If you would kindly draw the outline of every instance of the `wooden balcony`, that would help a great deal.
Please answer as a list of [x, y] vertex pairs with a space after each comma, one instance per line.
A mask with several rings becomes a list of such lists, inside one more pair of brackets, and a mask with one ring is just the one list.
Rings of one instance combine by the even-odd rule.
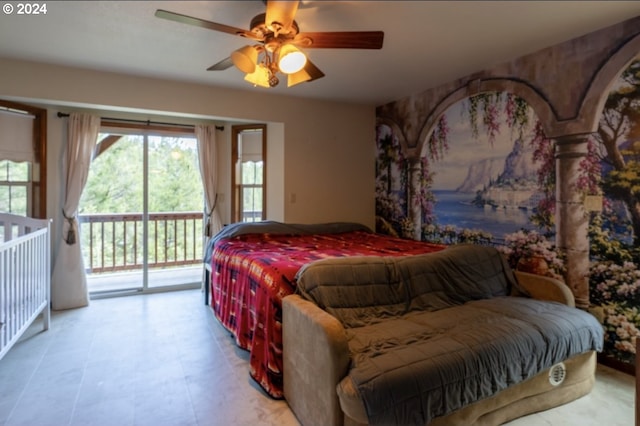
[[[128, 213], [118, 214], [109, 213], [103, 214], [80, 215], [80, 236], [82, 243], [84, 264], [87, 270], [89, 291], [94, 292], [118, 291], [143, 287], [143, 269], [145, 256], [143, 215], [139, 213]], [[164, 213], [150, 213], [147, 221], [148, 231], [148, 242], [146, 252], [148, 271], [147, 287], [175, 286], [200, 282], [202, 276], [203, 240], [203, 212], [166, 212]]]

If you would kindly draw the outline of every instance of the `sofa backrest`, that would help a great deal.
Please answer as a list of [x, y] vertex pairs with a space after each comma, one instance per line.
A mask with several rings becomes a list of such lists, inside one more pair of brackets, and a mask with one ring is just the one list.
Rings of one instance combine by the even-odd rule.
[[323, 259], [306, 265], [296, 274], [297, 293], [316, 304], [340, 320], [345, 327], [354, 327], [379, 321], [390, 316], [398, 316], [414, 310], [437, 310], [475, 300], [509, 295], [515, 282], [513, 273], [502, 256], [495, 248], [466, 244], [452, 246], [438, 252], [418, 255], [395, 257], [358, 256], [352, 257]]
[[496, 249], [492, 247], [468, 244], [459, 244], [438, 252], [417, 256], [411, 256], [396, 258], [396, 265], [402, 278], [408, 285], [410, 301], [409, 310], [435, 310], [445, 308], [449, 306], [465, 303], [469, 301], [509, 295], [513, 286], [516, 282], [512, 271], [501, 253]]

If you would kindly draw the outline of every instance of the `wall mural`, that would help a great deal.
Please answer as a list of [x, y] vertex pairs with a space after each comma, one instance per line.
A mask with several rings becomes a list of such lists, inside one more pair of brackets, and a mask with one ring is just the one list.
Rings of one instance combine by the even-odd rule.
[[[421, 223], [421, 239], [445, 243], [472, 242], [505, 246], [514, 266], [524, 254], [537, 254], [545, 258], [553, 270], [560, 272], [562, 265], [551, 243], [554, 229], [553, 214], [555, 192], [553, 142], [544, 137], [540, 123], [530, 107], [524, 100], [506, 92], [492, 92], [465, 99], [451, 106], [439, 120], [429, 139], [422, 148], [419, 160], [420, 177], [416, 187], [409, 188], [409, 159], [405, 158], [397, 138], [389, 126], [378, 125], [377, 138], [378, 153], [376, 206], [378, 231], [412, 237], [416, 220]], [[412, 217], [410, 203], [407, 198], [410, 193], [418, 194], [414, 199], [420, 206], [420, 217]]]
[[[408, 158], [392, 128], [383, 124], [377, 126], [376, 198], [377, 231], [416, 239], [415, 229], [420, 228], [420, 239], [449, 244], [463, 242], [496, 245], [507, 257], [512, 267], [562, 278], [564, 270], [563, 255], [554, 245], [555, 221], [555, 143], [545, 137], [537, 116], [524, 100], [506, 92], [491, 92], [471, 97], [452, 105], [441, 117], [420, 151], [419, 158]], [[598, 131], [588, 141], [588, 154], [581, 164], [581, 174], [575, 189], [585, 195], [602, 195], [602, 210], [590, 213], [590, 309], [606, 329], [604, 356], [632, 365], [635, 361], [635, 342], [640, 326], [640, 227], [640, 61], [634, 61], [619, 77], [606, 101]]]

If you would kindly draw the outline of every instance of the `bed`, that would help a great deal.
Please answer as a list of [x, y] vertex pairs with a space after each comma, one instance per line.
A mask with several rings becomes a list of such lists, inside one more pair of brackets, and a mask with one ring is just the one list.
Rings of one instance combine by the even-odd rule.
[[0, 360], [5, 355], [40, 314], [43, 314], [43, 330], [49, 329], [50, 310], [50, 221], [0, 213]]
[[283, 398], [282, 367], [282, 298], [295, 292], [295, 275], [303, 265], [323, 258], [354, 256], [401, 256], [439, 251], [446, 246], [397, 238], [374, 233], [368, 227], [355, 223], [297, 224], [265, 221], [256, 223], [241, 223], [228, 225], [209, 242], [205, 256], [205, 263], [210, 274], [205, 281], [205, 298], [211, 306], [216, 317], [225, 328], [230, 331], [238, 346], [249, 351], [250, 376], [273, 398]]

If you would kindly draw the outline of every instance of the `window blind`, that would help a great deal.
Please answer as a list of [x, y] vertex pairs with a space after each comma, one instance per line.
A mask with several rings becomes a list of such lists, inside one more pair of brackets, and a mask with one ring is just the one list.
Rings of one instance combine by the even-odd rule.
[[33, 136], [34, 116], [29, 114], [0, 109], [0, 160], [8, 160], [16, 162], [22, 162], [26, 161], [35, 163], [35, 153], [33, 143]]

